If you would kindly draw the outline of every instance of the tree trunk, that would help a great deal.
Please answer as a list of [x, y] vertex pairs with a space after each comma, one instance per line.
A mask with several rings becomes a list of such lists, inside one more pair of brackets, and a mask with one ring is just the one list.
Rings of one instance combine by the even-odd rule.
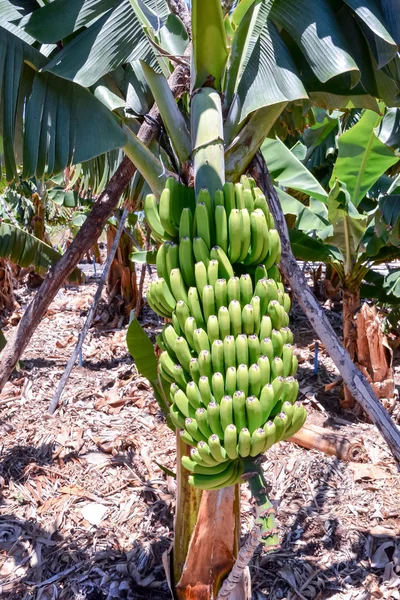
[[261, 154], [258, 154], [252, 168], [252, 173], [258, 185], [266, 195], [276, 226], [281, 238], [282, 254], [280, 265], [284, 275], [304, 312], [339, 371], [352, 394], [362, 407], [379, 430], [386, 441], [395, 459], [400, 462], [400, 432], [376, 397], [367, 380], [354, 364], [333, 329], [324, 311], [315, 298], [304, 277], [291, 250], [288, 231], [277, 193], [272, 183], [264, 160]]
[[[355, 317], [361, 306], [360, 297], [360, 292], [359, 288], [354, 291], [350, 291], [349, 289], [343, 288], [342, 292], [343, 312], [343, 344], [353, 362], [357, 364], [357, 330]], [[341, 402], [341, 406], [344, 408], [353, 408], [355, 405], [355, 400], [347, 386], [344, 386], [344, 398]]]
[[[121, 304], [120, 309], [123, 314], [128, 315], [134, 306], [136, 305], [138, 292], [135, 264], [130, 259], [130, 255], [133, 250], [133, 244], [127, 233], [123, 232], [113, 261], [110, 269], [107, 281], [107, 291], [110, 302], [116, 297]], [[114, 225], [109, 225], [107, 231], [107, 245], [109, 253], [113, 243], [117, 229]]]
[[7, 260], [3, 258], [0, 258], [0, 313], [7, 312], [12, 312], [14, 309], [15, 302], [13, 281], [12, 272], [9, 264]]
[[[15, 366], [52, 301], [68, 276], [77, 265], [84, 254], [93, 246], [116, 207], [123, 192], [136, 170], [131, 161], [125, 157], [102, 194], [93, 206], [85, 222], [71, 245], [61, 259], [48, 273], [41, 287], [27, 308], [12, 339], [8, 342], [1, 355], [0, 368], [0, 392], [8, 380]], [[160, 114], [155, 104], [150, 112], [150, 118], [142, 124], [138, 134], [139, 139], [147, 145], [155, 138], [160, 120]], [[172, 74], [168, 81], [176, 98], [189, 88], [189, 73], [186, 65], [179, 65]]]

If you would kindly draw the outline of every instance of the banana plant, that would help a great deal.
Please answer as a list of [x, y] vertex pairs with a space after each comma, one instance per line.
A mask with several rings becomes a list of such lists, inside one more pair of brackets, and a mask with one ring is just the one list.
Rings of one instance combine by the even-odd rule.
[[[386, 282], [373, 273], [373, 266], [400, 258], [399, 237], [400, 218], [399, 179], [396, 173], [400, 164], [397, 151], [398, 143], [398, 109], [389, 111], [383, 116], [369, 110], [362, 111], [359, 119], [342, 134], [336, 136], [337, 155], [332, 168], [326, 198], [318, 197], [309, 185], [307, 207], [281, 190], [282, 204], [287, 214], [295, 215], [296, 221], [291, 237], [293, 250], [297, 258], [305, 260], [318, 260], [331, 264], [339, 277], [343, 301], [344, 344], [353, 359], [357, 360], [357, 349], [354, 316], [361, 306], [361, 293], [382, 303], [396, 302], [393, 281], [397, 279], [393, 273]], [[285, 180], [279, 172], [279, 166], [284, 164], [286, 155], [290, 151], [285, 147], [279, 159], [275, 146], [268, 140], [264, 148], [264, 155], [268, 161], [270, 151], [274, 151], [276, 183], [290, 187], [290, 180]], [[303, 145], [306, 163], [308, 151]], [[345, 402], [351, 404], [350, 396], [346, 396]], [[299, 159], [292, 155], [292, 162]], [[302, 164], [300, 170], [305, 168]]]
[[[192, 1], [192, 43], [190, 99], [185, 94], [177, 105], [164, 82], [172, 70], [171, 58], [186, 62], [185, 51], [189, 36], [163, 0], [59, 0], [27, 10], [4, 0], [7, 10], [1, 17], [0, 51], [2, 75], [0, 100], [4, 165], [8, 182], [20, 176], [16, 165], [23, 164], [22, 178], [50, 176], [73, 164], [82, 163], [121, 149], [133, 162], [153, 192], [155, 205], [167, 188], [180, 178], [186, 208], [200, 206], [204, 188], [213, 199], [227, 182], [237, 182], [283, 112], [295, 105], [299, 123], [307, 123], [312, 104], [335, 108], [358, 107], [379, 111], [375, 96], [383, 98], [388, 106], [396, 106], [398, 88], [396, 79], [398, 34], [390, 0], [369, 1], [367, 10], [354, 1], [304, 0], [240, 0], [233, 12], [223, 15], [219, 0]], [[214, 519], [203, 520], [208, 543], [227, 551], [224, 556], [206, 552], [205, 546], [195, 553], [196, 534], [188, 550], [199, 506], [199, 493], [185, 500], [184, 486], [188, 479], [178, 462], [178, 501], [176, 530], [182, 533], [175, 543], [173, 568], [176, 596], [188, 599], [194, 576], [210, 577], [204, 584], [204, 597], [212, 597], [229, 569], [239, 542], [237, 492], [211, 492], [208, 517], [214, 509]], [[257, 235], [258, 243], [237, 254], [240, 230], [236, 217], [234, 242], [235, 252], [226, 262], [222, 253], [216, 250], [214, 261], [225, 264], [226, 273], [250, 275], [255, 284], [256, 268], [252, 261], [269, 252], [260, 241], [270, 237]], [[156, 99], [168, 137], [153, 151], [139, 140], [134, 130], [146, 119], [151, 99]], [[265, 484], [260, 476], [251, 479], [265, 536], [272, 548], [277, 542], [272, 509], [264, 493]], [[160, 223], [152, 227], [154, 239], [176, 238], [176, 206], [164, 202]], [[261, 204], [253, 219], [253, 230], [262, 231], [265, 202], [247, 179], [246, 201]], [[201, 207], [204, 219], [199, 219], [199, 251], [208, 240], [205, 207]], [[242, 461], [229, 459], [230, 481], [235, 482], [241, 477]], [[160, 314], [170, 315], [151, 290], [148, 297]], [[274, 258], [267, 267], [276, 275], [273, 265], [279, 254], [279, 240], [273, 235]], [[284, 413], [275, 425], [283, 437], [289, 417]], [[224, 537], [218, 538], [222, 527], [212, 529], [216, 516], [225, 524]], [[273, 303], [275, 323], [282, 325], [282, 311]], [[258, 402], [251, 400], [250, 414], [260, 416]], [[249, 330], [254, 306], [244, 311]], [[234, 452], [233, 428], [229, 429], [228, 447]], [[258, 448], [265, 448], [264, 432], [259, 432]], [[197, 468], [191, 483], [203, 481]], [[221, 496], [227, 500], [225, 513], [221, 516]], [[147, 105], [138, 101], [144, 88]], [[168, 164], [163, 160], [161, 149], [169, 155]], [[194, 178], [194, 189], [185, 186]], [[227, 483], [226, 473], [217, 481]], [[274, 368], [282, 367], [279, 356]], [[280, 347], [282, 335], [274, 340]], [[241, 444], [248, 448], [248, 436]], [[272, 350], [268, 341], [264, 351]], [[192, 434], [196, 427], [191, 417]]]

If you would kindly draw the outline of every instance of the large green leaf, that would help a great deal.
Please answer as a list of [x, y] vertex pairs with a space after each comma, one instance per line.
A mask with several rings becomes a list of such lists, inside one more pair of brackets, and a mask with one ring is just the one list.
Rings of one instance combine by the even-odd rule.
[[395, 42], [383, 24], [385, 20], [378, 3], [374, 0], [344, 0], [353, 10], [362, 23], [362, 29], [367, 38], [371, 37], [370, 44], [371, 48], [375, 56], [379, 69], [385, 65], [396, 56], [397, 51], [397, 47]]
[[154, 346], [136, 318], [132, 312], [130, 323], [128, 327], [126, 338], [128, 349], [134, 360], [137, 368], [140, 374], [151, 382], [154, 382], [158, 380], [157, 358], [154, 352]]
[[[34, 266], [36, 271], [41, 275], [45, 275], [50, 267], [54, 266], [60, 259], [62, 255], [58, 252], [37, 238], [23, 230], [9, 223], [0, 222], [0, 257], [9, 259], [16, 264], [22, 267], [26, 267]], [[76, 283], [82, 283], [84, 279], [84, 274], [76, 267], [69, 277], [70, 281]]]
[[267, 164], [269, 170], [274, 180], [282, 186], [300, 191], [321, 201], [326, 202], [328, 194], [310, 172], [286, 146], [278, 139], [266, 139], [261, 147], [261, 151]]
[[377, 131], [377, 136], [381, 142], [395, 150], [398, 151], [400, 147], [400, 109], [396, 108], [388, 108], [379, 124]]
[[295, 257], [299, 260], [318, 262], [331, 262], [333, 255], [327, 246], [317, 239], [313, 238], [298, 230], [289, 230], [290, 239], [292, 251]]
[[156, 58], [155, 51], [147, 35], [151, 30], [145, 30], [146, 23], [141, 11], [134, 9], [130, 0], [123, 0], [93, 23], [89, 28], [85, 29], [61, 50], [47, 66], [46, 69], [59, 76], [76, 82], [83, 86], [87, 87], [93, 84], [101, 77], [124, 63], [136, 60], [143, 59], [153, 65], [167, 64], [160, 58]]
[[[300, 202], [300, 201], [277, 187], [276, 189], [284, 215], [289, 214], [296, 216], [296, 229], [303, 231], [310, 231], [323, 229], [329, 225], [329, 221], [327, 219], [327, 210], [324, 204], [316, 200], [314, 202], [314, 211]], [[317, 208], [316, 204], [321, 211], [317, 212]]]
[[[277, 29], [267, 18], [269, 8], [266, 2], [256, 1], [254, 6], [250, 9], [241, 23], [236, 33], [238, 40], [233, 42], [233, 54], [232, 73], [228, 73], [229, 94], [236, 92], [231, 106], [230, 115], [234, 114], [234, 119], [241, 122], [252, 112], [260, 108], [283, 102], [307, 98], [307, 94], [294, 62]], [[240, 55], [243, 46], [246, 52], [244, 58]]]
[[87, 90], [74, 83], [60, 79], [49, 73], [36, 72], [47, 64], [47, 59], [33, 48], [15, 36], [0, 27], [0, 133], [3, 143], [3, 153], [7, 180], [11, 181], [18, 176], [17, 164], [23, 164], [23, 178], [29, 178], [36, 174], [40, 178], [47, 174], [59, 173], [68, 165], [85, 161], [116, 148], [122, 147], [126, 143], [126, 139], [115, 116]]
[[382, 117], [371, 111], [367, 110], [357, 124], [340, 136], [338, 141], [339, 153], [332, 174], [330, 184], [333, 185], [336, 179], [344, 182], [353, 205], [357, 206], [371, 187], [388, 168], [396, 163], [398, 159], [389, 148], [379, 140], [374, 131], [379, 125]]
[[329, 2], [324, 0], [275, 0], [271, 9], [270, 18], [289, 33], [300, 49], [318, 80], [324, 82], [349, 71], [351, 78], [350, 88], [354, 86], [360, 79], [360, 75], [357, 65], [349, 52], [345, 38]]
[[88, 24], [116, 5], [121, 3], [121, 0], [53, 0], [53, 2], [44, 5], [40, 10], [36, 10], [22, 19], [18, 25], [24, 28], [31, 36], [42, 43], [56, 43], [82, 27]]

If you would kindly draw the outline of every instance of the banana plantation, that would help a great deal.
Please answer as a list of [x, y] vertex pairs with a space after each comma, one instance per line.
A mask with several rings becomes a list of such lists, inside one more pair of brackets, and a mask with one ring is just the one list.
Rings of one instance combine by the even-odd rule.
[[400, 0], [0, 0], [0, 596], [12, 600], [110, 600], [114, 599], [195, 600], [400, 600], [400, 59]]

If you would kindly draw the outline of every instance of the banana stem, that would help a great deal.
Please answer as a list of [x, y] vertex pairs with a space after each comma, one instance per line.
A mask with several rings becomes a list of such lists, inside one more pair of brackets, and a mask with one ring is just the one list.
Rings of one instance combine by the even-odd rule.
[[259, 540], [264, 546], [265, 550], [269, 552], [276, 550], [280, 545], [275, 518], [275, 511], [272, 504], [269, 499], [267, 493], [267, 484], [260, 464], [252, 458], [242, 459], [244, 464], [245, 474], [243, 478], [247, 480], [255, 506], [256, 512], [256, 521], [260, 526], [261, 536]]

